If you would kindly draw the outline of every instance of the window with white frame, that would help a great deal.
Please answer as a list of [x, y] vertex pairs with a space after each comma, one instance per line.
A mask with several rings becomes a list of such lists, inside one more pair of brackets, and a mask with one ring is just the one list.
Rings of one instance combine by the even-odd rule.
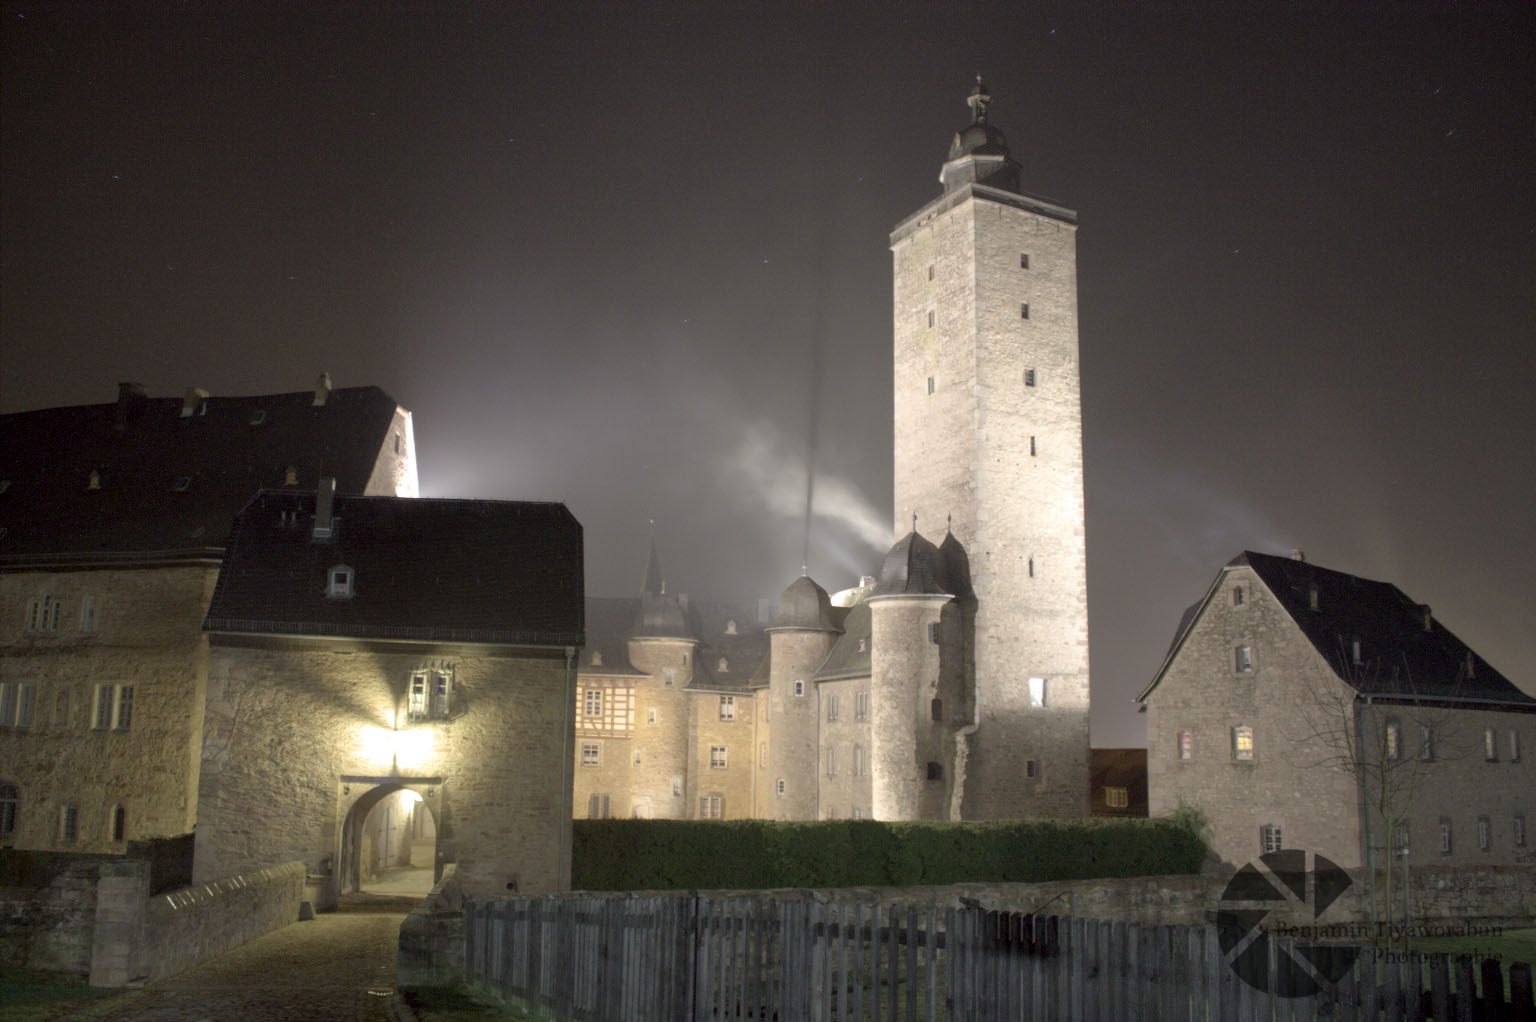
[[827, 776], [832, 777], [836, 776], [836, 747], [829, 744], [826, 748], [826, 770]]
[[587, 768], [599, 765], [600, 746], [598, 742], [583, 742], [580, 748], [580, 764]]
[[805, 680], [796, 679], [793, 684], [793, 693], [796, 698], [802, 698], [805, 694]]
[[433, 667], [414, 671], [410, 679], [408, 695], [408, 715], [417, 719], [447, 718], [450, 714], [452, 682], [452, 669], [447, 667]]
[[1477, 825], [1478, 845], [1480, 850], [1487, 851], [1490, 849], [1491, 839], [1491, 827], [1489, 818], [1486, 816], [1479, 816], [1477, 820]]
[[27, 729], [32, 727], [34, 717], [36, 686], [31, 683], [5, 682], [0, 684], [0, 729]]
[[719, 698], [719, 719], [723, 721], [733, 721], [735, 717], [734, 695], [721, 695]]
[[133, 685], [98, 684], [95, 688], [95, 703], [93, 715], [93, 730], [129, 730], [131, 726], [133, 701]]
[[1254, 749], [1253, 730], [1251, 726], [1237, 726], [1232, 729], [1232, 752], [1234, 760], [1247, 761], [1254, 759]]
[[1028, 679], [1029, 697], [1031, 707], [1046, 707], [1047, 691], [1046, 678], [1032, 677]]
[[1248, 673], [1252, 671], [1252, 654], [1251, 647], [1247, 645], [1240, 645], [1235, 648], [1234, 655], [1234, 668], [1237, 673]]
[[1420, 740], [1419, 759], [1426, 761], [1433, 759], [1433, 735], [1431, 729], [1427, 726], [1420, 726]]
[[657, 720], [657, 712], [655, 708], [647, 708], [647, 724], [655, 724]]
[[851, 819], [860, 820], [864, 818], [864, 810], [858, 806], [854, 806], [851, 810]]
[[1192, 733], [1188, 730], [1182, 730], [1178, 732], [1177, 743], [1177, 755], [1180, 760], [1188, 760], [1192, 759]]
[[611, 809], [610, 795], [606, 794], [594, 793], [589, 796], [588, 807], [588, 819], [604, 819], [609, 818]]
[[1494, 762], [1498, 760], [1496, 730], [1491, 727], [1487, 727], [1484, 733], [1484, 749], [1485, 761], [1490, 762]]
[[854, 774], [857, 776], [864, 776], [867, 772], [867, 753], [863, 746], [856, 744], [853, 749], [854, 761]]
[[671, 789], [673, 797], [680, 797], [683, 792], [683, 786], [682, 777], [674, 775], [671, 780]]
[[0, 785], [0, 841], [11, 838], [15, 833], [19, 803], [19, 791], [13, 784], [5, 783]]
[[1261, 827], [1261, 850], [1264, 855], [1282, 850], [1282, 831], [1278, 825], [1266, 824]]
[[766, 768], [768, 765], [768, 747], [767, 743], [760, 743], [759, 752], [759, 766]]
[[708, 795], [700, 795], [699, 819], [723, 819], [723, 795], [719, 793], [713, 793]]
[[839, 705], [839, 697], [835, 692], [827, 695], [827, 721], [835, 721], [838, 719]]
[[82, 598], [81, 605], [80, 630], [81, 634], [93, 634], [97, 631], [96, 620], [96, 603], [94, 595], [88, 594]]
[[674, 668], [664, 668], [664, 683], [665, 687], [672, 687], [674, 683], [675, 677]]
[[601, 688], [586, 688], [583, 694], [583, 715], [589, 717], [601, 717], [603, 712], [603, 693]]
[[1515, 729], [1509, 729], [1508, 736], [1509, 762], [1520, 762], [1520, 750], [1519, 733]]
[[59, 822], [59, 841], [63, 844], [74, 844], [78, 837], [78, 807], [74, 805], [66, 805], [61, 807]]
[[1402, 822], [1396, 826], [1394, 834], [1394, 849], [1398, 855], [1408, 855], [1410, 851], [1410, 828], [1408, 822]]
[[709, 765], [711, 769], [726, 769], [728, 765], [727, 751], [727, 747], [722, 745], [710, 747], [709, 756]]
[[1239, 585], [1234, 587], [1232, 591], [1232, 601], [1234, 606], [1244, 606], [1246, 602], [1246, 593], [1244, 587]]
[[777, 797], [783, 797], [786, 793], [786, 780], [783, 778], [778, 778], [775, 783], [775, 793]]
[[351, 598], [354, 594], [354, 570], [348, 565], [335, 565], [328, 570], [326, 596], [334, 598]]
[[867, 719], [869, 712], [869, 693], [866, 689], [856, 692], [855, 699], [855, 715], [856, 719], [861, 720]]
[[1107, 808], [1128, 808], [1128, 788], [1121, 786], [1108, 786], [1104, 789], [1105, 797], [1105, 804]]
[[1388, 721], [1385, 728], [1385, 752], [1388, 760], [1397, 760], [1400, 755], [1400, 724], [1396, 721]]

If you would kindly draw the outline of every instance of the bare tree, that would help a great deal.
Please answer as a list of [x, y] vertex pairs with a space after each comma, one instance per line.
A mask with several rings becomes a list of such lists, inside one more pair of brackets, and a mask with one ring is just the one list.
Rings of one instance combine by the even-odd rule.
[[[1458, 729], [1453, 695], [1420, 691], [1406, 661], [1361, 660], [1353, 646], [1347, 651], [1340, 636], [1337, 658], [1321, 658], [1312, 675], [1301, 679], [1295, 726], [1281, 731], [1290, 744], [1289, 758], [1294, 765], [1309, 769], [1328, 769], [1345, 775], [1354, 780], [1364, 812], [1367, 883], [1373, 933], [1385, 934], [1390, 947], [1392, 934], [1394, 857], [1401, 859], [1406, 872], [1408, 822], [1437, 763], [1465, 756], [1467, 747]], [[1468, 676], [1463, 666], [1452, 685], [1453, 693]], [[1401, 929], [1406, 950], [1409, 926]]]

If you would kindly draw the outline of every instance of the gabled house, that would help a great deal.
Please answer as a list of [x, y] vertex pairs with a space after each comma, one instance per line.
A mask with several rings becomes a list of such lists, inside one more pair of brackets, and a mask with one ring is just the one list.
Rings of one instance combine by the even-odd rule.
[[1384, 863], [1387, 852], [1424, 864], [1531, 861], [1533, 852], [1526, 822], [1536, 818], [1536, 777], [1527, 743], [1536, 739], [1536, 702], [1457, 638], [1431, 612], [1392, 585], [1316, 566], [1300, 558], [1243, 552], [1220, 571], [1202, 599], [1185, 612], [1165, 659], [1138, 699], [1147, 715], [1149, 810], [1158, 816], [1187, 803], [1205, 813], [1216, 854], [1235, 866], [1280, 847], [1311, 850], [1347, 867]]
[[483, 895], [558, 891], [569, 886], [572, 713], [577, 654], [583, 643], [582, 528], [562, 504], [332, 495], [324, 485], [316, 492], [264, 491], [236, 519], [203, 630], [211, 643], [194, 872], [197, 881], [293, 860], [332, 878], [338, 894], [356, 890], [372, 870], [413, 863], [414, 838], [432, 838], [437, 863], [456, 862], [464, 891]]

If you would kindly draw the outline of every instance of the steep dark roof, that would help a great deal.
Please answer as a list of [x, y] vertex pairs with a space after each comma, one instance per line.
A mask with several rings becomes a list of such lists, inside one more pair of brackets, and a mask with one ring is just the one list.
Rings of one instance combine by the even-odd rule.
[[[314, 539], [315, 495], [288, 491], [264, 491], [236, 518], [204, 630], [221, 633], [341, 636], [354, 638], [548, 645], [583, 644], [583, 549], [581, 526], [563, 505], [549, 503], [341, 496], [335, 499], [335, 526], [331, 539]], [[353, 569], [355, 596], [327, 597], [328, 570], [343, 565]], [[294, 513], [297, 522], [285, 521], [284, 511]]]
[[895, 543], [882, 562], [875, 596], [923, 594], [943, 594], [965, 597], [971, 593], [967, 554], [952, 534], [946, 534], [943, 547], [937, 547], [914, 530]]
[[[1426, 699], [1536, 710], [1536, 703], [1453, 634], [1421, 604], [1414, 601], [1395, 586], [1328, 569], [1298, 559], [1245, 551], [1229, 562], [1226, 568], [1251, 567], [1339, 678], [1364, 695], [1390, 699]], [[1136, 698], [1144, 700], [1161, 679], [1206, 606], [1222, 586], [1225, 568], [1199, 603], [1185, 611], [1167, 655], [1153, 680]], [[1355, 662], [1354, 643], [1360, 642], [1359, 662]]]
[[771, 628], [795, 628], [828, 631], [837, 631], [829, 596], [826, 591], [806, 575], [802, 575], [785, 588], [780, 598]]
[[[634, 598], [616, 598], [588, 597], [586, 601], [585, 644], [580, 661], [580, 670], [582, 674], [645, 677], [646, 675], [631, 664], [628, 655], [628, 641], [635, 619], [639, 601]], [[594, 653], [600, 658], [601, 664], [593, 664]]]
[[[334, 389], [323, 406], [315, 407], [313, 391], [253, 397], [207, 397], [201, 412], [184, 417], [182, 398], [149, 398], [127, 391], [118, 403], [44, 409], [0, 416], [0, 562], [108, 557], [129, 559], [154, 552], [205, 550], [224, 546], [234, 516], [264, 487], [283, 487], [288, 466], [297, 468], [298, 488], [313, 490], [321, 474], [336, 478], [338, 493], [362, 493], [386, 439], [397, 403], [378, 387]], [[100, 489], [88, 488], [92, 471], [96, 472]]]
[[[1230, 563], [1252, 568], [1339, 676], [1363, 694], [1489, 700], [1536, 706], [1536, 700], [1526, 695], [1430, 615], [1430, 628], [1425, 627], [1425, 608], [1389, 583], [1369, 580], [1287, 557], [1245, 552]], [[1354, 663], [1353, 641], [1361, 642], [1360, 664]], [[1315, 586], [1317, 610], [1312, 610], [1312, 591]]]
[[[685, 605], [681, 597], [667, 597], [675, 602], [683, 632], [698, 639], [694, 654], [694, 671], [688, 689], [711, 691], [744, 691], [767, 658], [768, 638], [757, 623], [754, 608], [727, 603], [690, 600]], [[628, 642], [635, 630], [644, 597], [632, 598], [591, 597], [587, 599], [587, 642], [580, 661], [581, 673], [592, 676], [647, 676], [628, 660]], [[595, 651], [601, 655], [602, 665], [591, 664], [591, 654]], [[727, 670], [718, 669], [721, 657], [727, 660]], [[737, 627], [734, 635], [727, 630], [732, 621]]]
[[814, 675], [814, 681], [840, 680], [845, 678], [868, 677], [871, 671], [872, 629], [870, 605], [861, 601], [848, 610], [842, 625], [844, 632], [838, 639]]

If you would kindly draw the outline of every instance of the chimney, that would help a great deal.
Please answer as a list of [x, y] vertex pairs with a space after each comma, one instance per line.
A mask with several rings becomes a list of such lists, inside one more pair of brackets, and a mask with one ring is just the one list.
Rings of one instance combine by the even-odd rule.
[[114, 421], [114, 430], [124, 431], [129, 424], [141, 418], [147, 405], [147, 391], [143, 384], [131, 382], [120, 382]]
[[318, 378], [315, 387], [313, 405], [317, 407], [325, 405], [332, 389], [332, 384], [328, 372], [322, 372]]
[[327, 539], [332, 535], [333, 519], [333, 509], [336, 483], [334, 477], [321, 477], [318, 489], [313, 537], [317, 539]]
[[206, 412], [206, 402], [210, 393], [205, 389], [194, 387], [188, 387], [185, 392], [181, 413], [182, 419]]
[[1433, 632], [1433, 621], [1430, 604], [1420, 604], [1420, 609], [1422, 617], [1423, 627], [1426, 632]]

